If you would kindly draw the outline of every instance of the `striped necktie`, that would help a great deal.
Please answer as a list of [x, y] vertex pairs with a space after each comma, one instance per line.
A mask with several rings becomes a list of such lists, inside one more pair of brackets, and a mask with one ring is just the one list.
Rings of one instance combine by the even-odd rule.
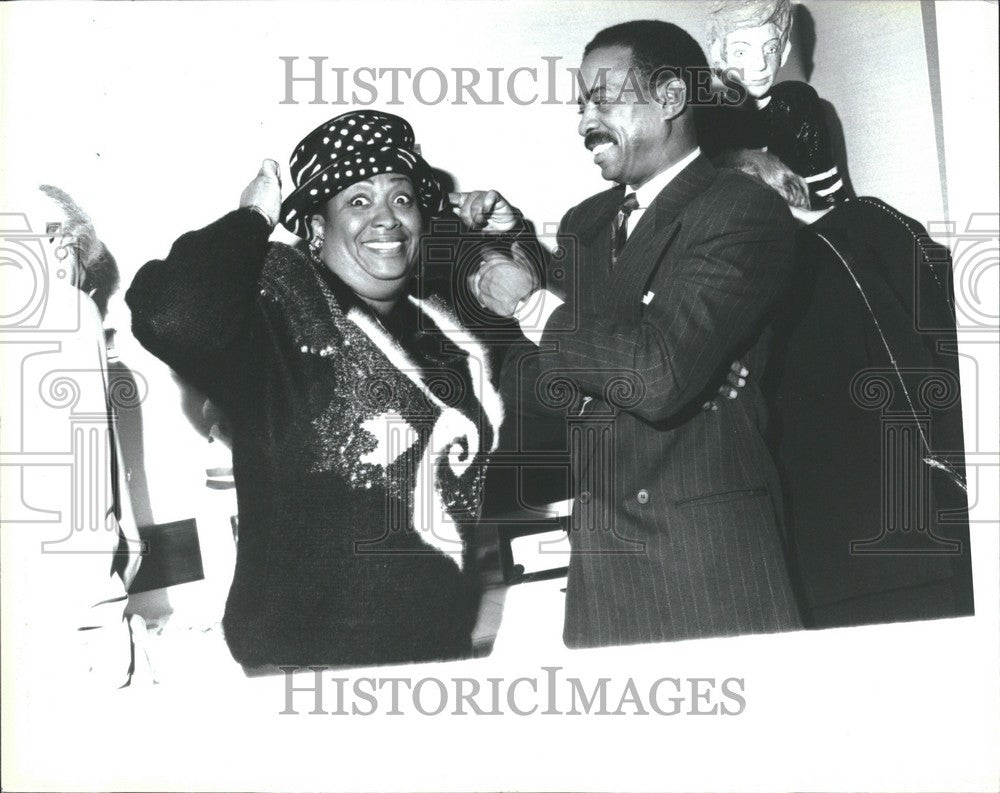
[[639, 207], [637, 195], [633, 192], [626, 195], [612, 225], [612, 250], [611, 263], [613, 269], [616, 265], [627, 240], [627, 225], [628, 219], [632, 212]]

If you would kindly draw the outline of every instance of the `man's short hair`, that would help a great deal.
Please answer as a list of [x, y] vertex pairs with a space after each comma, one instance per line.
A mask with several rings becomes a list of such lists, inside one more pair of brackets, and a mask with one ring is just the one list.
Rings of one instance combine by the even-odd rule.
[[787, 42], [792, 22], [792, 12], [789, 0], [712, 0], [708, 17], [708, 40], [713, 43], [719, 41], [724, 55], [726, 37], [734, 31], [760, 27], [770, 24], [775, 25], [779, 32], [782, 48]]
[[810, 203], [808, 186], [802, 177], [795, 173], [776, 156], [768, 152], [744, 149], [723, 151], [714, 161], [717, 166], [735, 169], [749, 176], [764, 185], [776, 191], [791, 208], [810, 209]]
[[595, 49], [620, 46], [630, 48], [632, 55], [632, 67], [651, 91], [666, 73], [680, 78], [686, 86], [686, 102], [690, 104], [694, 100], [698, 79], [697, 74], [699, 70], [708, 70], [708, 64], [704, 51], [691, 35], [677, 25], [657, 20], [636, 20], [615, 25], [602, 30], [585, 46], [584, 58]]

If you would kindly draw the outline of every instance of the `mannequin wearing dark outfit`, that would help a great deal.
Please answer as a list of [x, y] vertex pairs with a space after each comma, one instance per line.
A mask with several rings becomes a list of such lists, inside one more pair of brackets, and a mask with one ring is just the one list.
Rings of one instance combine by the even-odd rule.
[[766, 104], [758, 108], [751, 96], [739, 106], [706, 107], [700, 110], [704, 115], [699, 127], [699, 138], [703, 150], [712, 158], [727, 149], [763, 149], [776, 156], [797, 174], [805, 179], [809, 187], [811, 208], [818, 209], [843, 203], [847, 198], [847, 193], [833, 156], [831, 143], [820, 98], [810, 85], [796, 81], [787, 81], [775, 85], [765, 98]]

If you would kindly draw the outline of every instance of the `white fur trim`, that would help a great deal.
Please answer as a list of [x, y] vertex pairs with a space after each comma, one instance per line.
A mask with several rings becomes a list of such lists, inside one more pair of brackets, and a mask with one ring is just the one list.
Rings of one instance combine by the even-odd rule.
[[418, 441], [417, 430], [396, 411], [390, 411], [363, 421], [360, 428], [370, 433], [376, 438], [376, 448], [360, 457], [360, 463], [378, 465], [386, 469], [399, 457]]
[[[360, 328], [379, 348], [392, 364], [412, 381], [430, 401], [441, 409], [418, 467], [413, 502], [413, 522], [422, 539], [448, 556], [462, 570], [463, 562], [463, 543], [456, 524], [451, 518], [435, 483], [436, 466], [445, 458], [457, 477], [467, 471], [479, 449], [480, 435], [476, 424], [456, 409], [446, 405], [428, 388], [419, 375], [419, 367], [378, 323], [356, 308], [351, 308], [346, 317]], [[499, 425], [504, 415], [499, 394], [489, 383], [489, 366], [483, 348], [471, 339], [446, 312], [411, 297], [411, 301], [437, 324], [447, 338], [468, 354], [473, 389], [493, 427], [492, 451], [497, 446]], [[400, 444], [383, 443], [385, 431], [382, 422], [402, 417], [397, 414], [385, 414], [362, 424], [363, 428], [375, 434], [380, 446], [363, 461], [382, 464], [394, 454], [397, 458], [405, 449], [395, 450]], [[481, 364], [480, 381], [471, 367], [473, 359]], [[408, 433], [407, 438], [414, 437], [409, 447], [416, 443], [416, 436]]]
[[[418, 467], [413, 502], [413, 514], [414, 526], [424, 541], [446, 554], [462, 569], [463, 565], [463, 543], [456, 524], [452, 519], [435, 483], [434, 473], [444, 455], [457, 476], [467, 470], [478, 446], [479, 434], [474, 424], [456, 409], [448, 407], [444, 410], [435, 425]], [[458, 440], [464, 436], [467, 447], [464, 456]]]
[[[482, 405], [493, 430], [493, 437], [490, 451], [496, 451], [499, 439], [499, 430], [504, 418], [504, 408], [499, 392], [493, 387], [490, 381], [491, 374], [488, 357], [484, 349], [443, 307], [434, 305], [431, 301], [421, 300], [409, 295], [411, 302], [430, 316], [450, 341], [467, 353], [470, 364], [470, 374], [475, 395]], [[472, 366], [473, 361], [479, 362], [480, 367], [478, 377]]]
[[408, 377], [432, 402], [443, 410], [446, 406], [426, 386], [418, 374], [420, 370], [417, 365], [389, 335], [380, 325], [357, 308], [351, 308], [347, 314], [347, 318], [359, 327], [376, 345], [396, 368]]

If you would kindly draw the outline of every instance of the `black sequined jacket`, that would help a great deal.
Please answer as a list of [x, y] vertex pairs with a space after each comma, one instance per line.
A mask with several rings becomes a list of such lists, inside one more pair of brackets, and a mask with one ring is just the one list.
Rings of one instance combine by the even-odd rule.
[[703, 118], [699, 122], [700, 144], [708, 156], [713, 157], [726, 149], [765, 149], [776, 156], [794, 172], [805, 179], [809, 187], [812, 208], [817, 209], [842, 203], [847, 197], [847, 191], [835, 160], [822, 102], [814, 88], [800, 81], [785, 81], [774, 86], [769, 93], [770, 101], [759, 110], [750, 99], [736, 107], [704, 108]]
[[467, 534], [477, 512], [486, 452], [494, 448], [503, 408], [489, 381], [485, 356], [443, 305], [408, 297], [389, 318], [379, 319], [326, 269], [291, 247], [268, 242], [269, 227], [258, 214], [244, 208], [177, 240], [165, 260], [146, 263], [126, 294], [138, 340], [222, 407], [232, 422], [240, 530], [236, 569], [222, 625], [233, 656], [246, 667], [286, 664], [373, 664], [458, 657], [468, 653], [478, 605], [478, 583]]

